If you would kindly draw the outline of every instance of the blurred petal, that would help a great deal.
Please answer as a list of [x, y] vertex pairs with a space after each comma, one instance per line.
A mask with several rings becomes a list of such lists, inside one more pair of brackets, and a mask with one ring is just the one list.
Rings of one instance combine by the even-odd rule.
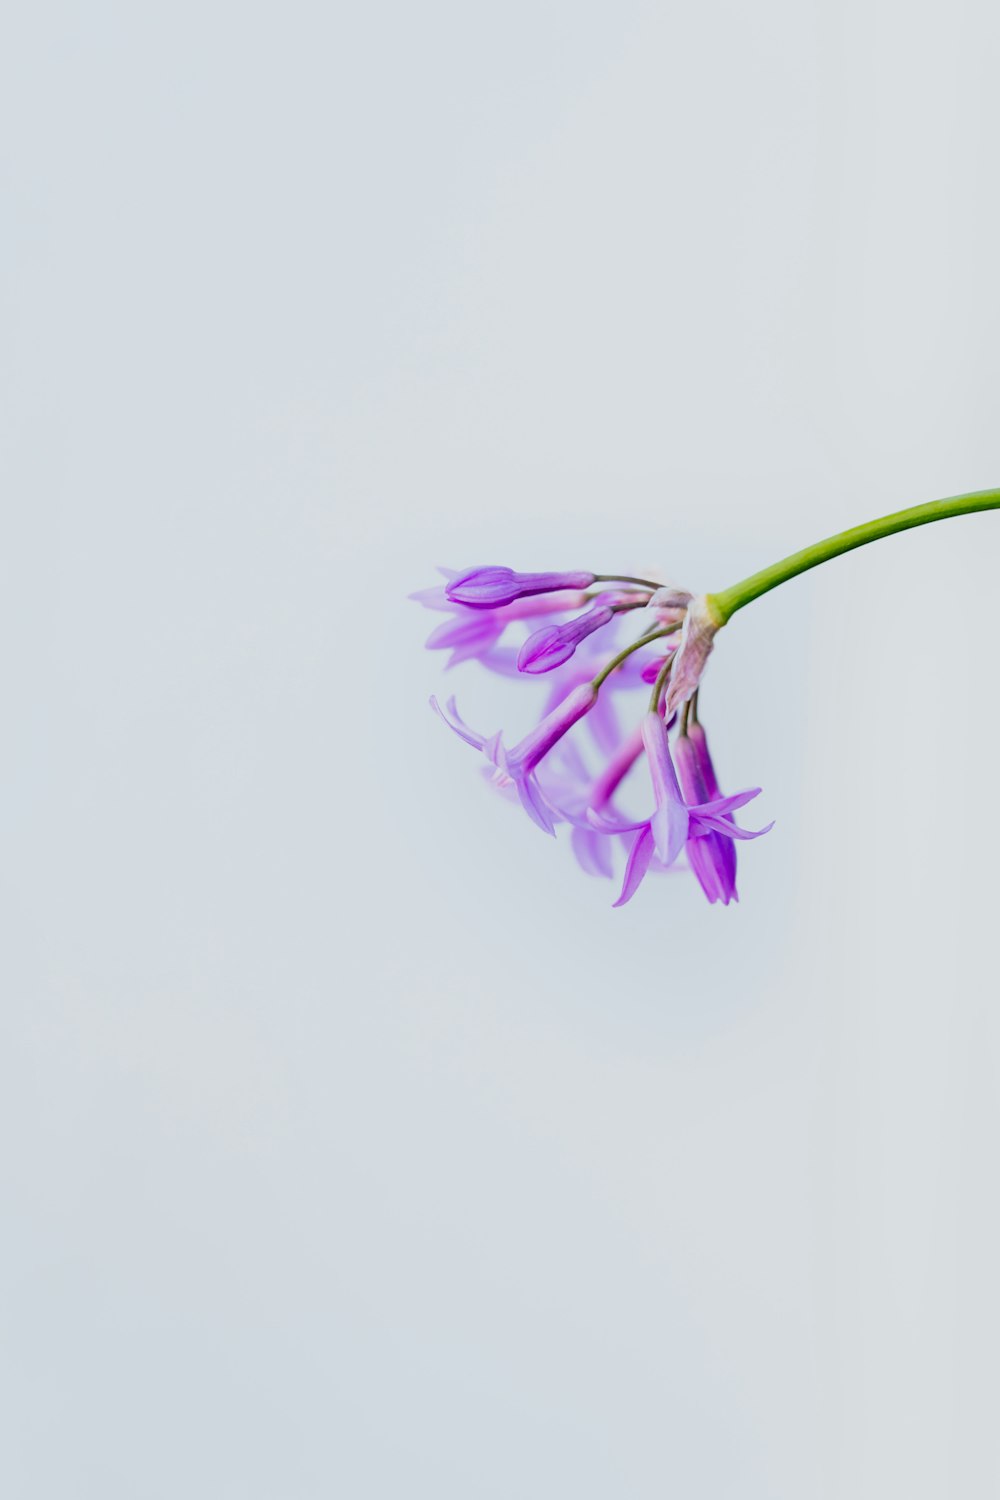
[[613, 863], [608, 839], [594, 831], [575, 826], [571, 832], [571, 846], [577, 861], [587, 874], [599, 877], [610, 878], [613, 873]]

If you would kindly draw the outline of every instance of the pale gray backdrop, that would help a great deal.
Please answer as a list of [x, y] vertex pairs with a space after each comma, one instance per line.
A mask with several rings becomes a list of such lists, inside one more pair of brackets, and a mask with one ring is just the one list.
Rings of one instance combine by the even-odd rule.
[[[17, 1500], [618, 1500], [869, 1500], [995, 1496], [1000, 1488], [998, 1337], [997, 698], [999, 515], [958, 520], [860, 553], [761, 601], [720, 638], [704, 701], [725, 784], [761, 781], [774, 833], [742, 854], [742, 905], [713, 910], [683, 875], [650, 882], [627, 910], [483, 785], [474, 758], [426, 709], [442, 668], [420, 645], [433, 620], [403, 598], [443, 565], [659, 567], [692, 587], [720, 587], [806, 541], [895, 507], [998, 482], [998, 9], [985, 3], [568, 4], [113, 4], [20, 6], [0, 46], [2, 342], [0, 1149], [0, 1490]], [[451, 681], [473, 723], [523, 731], [535, 704], [461, 668]]]

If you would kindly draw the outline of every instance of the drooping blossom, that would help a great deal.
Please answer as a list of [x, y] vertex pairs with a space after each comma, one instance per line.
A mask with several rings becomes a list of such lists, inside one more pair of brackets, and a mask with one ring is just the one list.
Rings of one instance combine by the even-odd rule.
[[667, 727], [658, 712], [648, 712], [642, 720], [642, 736], [653, 786], [655, 809], [648, 819], [616, 826], [596, 812], [591, 813], [591, 821], [604, 831], [621, 833], [632, 831], [636, 834], [627, 863], [621, 893], [615, 905], [623, 905], [631, 899], [646, 873], [655, 854], [663, 866], [670, 866], [686, 845], [690, 857], [690, 849], [712, 833], [725, 832], [728, 838], [753, 839], [768, 831], [770, 827], [752, 832], [738, 828], [728, 815], [758, 796], [761, 788], [752, 788], [725, 798], [685, 800], [670, 753]]
[[[703, 730], [692, 707], [676, 713], [696, 692], [720, 622], [707, 597], [645, 579], [587, 572], [527, 573], [484, 567], [445, 575], [445, 584], [414, 596], [427, 607], [452, 615], [432, 632], [427, 646], [450, 651], [448, 667], [472, 660], [510, 678], [544, 676], [548, 690], [537, 726], [509, 749], [500, 733], [484, 737], [463, 721], [452, 697], [444, 711], [433, 698], [432, 705], [457, 736], [482, 754], [490, 782], [519, 801], [533, 822], [549, 834], [565, 823], [576, 860], [590, 875], [612, 876], [619, 842], [629, 851], [618, 906], [630, 900], [648, 871], [673, 868], [682, 849], [708, 900], [725, 904], [736, 899], [735, 841], [761, 836], [738, 827], [732, 815], [759, 793], [759, 788], [721, 797]], [[617, 800], [627, 796], [630, 772], [644, 760], [652, 785], [654, 809], [638, 821]], [[649, 700], [633, 729], [622, 728], [621, 709], [636, 690]], [[573, 731], [585, 719], [589, 744], [578, 744]], [[640, 631], [627, 628], [633, 610]]]
[[487, 737], [480, 735], [461, 720], [453, 697], [449, 702], [447, 715], [443, 712], [435, 699], [431, 698], [431, 704], [453, 731], [468, 744], [483, 752], [493, 765], [514, 783], [524, 809], [536, 824], [549, 834], [554, 833], [555, 814], [544, 798], [535, 775], [538, 765], [570, 728], [592, 709], [597, 700], [597, 690], [589, 682], [572, 690], [529, 734], [510, 750], [505, 747], [500, 733]]
[[640, 675], [643, 682], [651, 686], [654, 684], [664, 664], [665, 657], [675, 654], [678, 642], [675, 637], [662, 643], [667, 648], [663, 656], [656, 656], [642, 666]]
[[[733, 830], [725, 832], [715, 828], [700, 837], [689, 839], [686, 848], [687, 859], [708, 900], [725, 904], [739, 899], [736, 884], [736, 849], [734, 839], [743, 835], [734, 826]], [[702, 725], [696, 721], [689, 721], [684, 732], [675, 739], [673, 753], [679, 782], [686, 802], [695, 803], [722, 799]], [[723, 817], [724, 824], [732, 821], [727, 815]]]

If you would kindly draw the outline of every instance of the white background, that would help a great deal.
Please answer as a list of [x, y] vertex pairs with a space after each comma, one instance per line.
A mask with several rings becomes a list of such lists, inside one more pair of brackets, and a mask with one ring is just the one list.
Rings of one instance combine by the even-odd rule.
[[[755, 604], [720, 637], [703, 701], [724, 786], [761, 782], [773, 834], [741, 851], [741, 905], [710, 909], [688, 875], [650, 879], [627, 909], [482, 784], [474, 757], [426, 709], [443, 667], [421, 644], [435, 620], [403, 597], [447, 566], [658, 568], [693, 588], [718, 588], [818, 536], [903, 505], [999, 483], [997, 7], [973, 3], [568, 4], [96, 4], [23, 6], [0, 49], [3, 227], [0, 1095], [0, 1489], [18, 1500], [396, 1500], [996, 1496], [1000, 1487], [997, 928], [997, 515], [954, 520], [853, 554]], [[473, 724], [523, 733], [535, 700], [465, 667], [450, 680]]]

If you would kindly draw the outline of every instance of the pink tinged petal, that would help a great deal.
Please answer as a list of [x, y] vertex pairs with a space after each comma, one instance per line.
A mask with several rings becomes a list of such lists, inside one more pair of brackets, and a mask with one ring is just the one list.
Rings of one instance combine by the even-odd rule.
[[466, 572], [446, 585], [446, 595], [452, 601], [473, 608], [490, 609], [511, 603], [523, 597], [569, 589], [576, 590], [585, 589], [595, 582], [595, 576], [588, 572], [538, 573], [519, 573], [509, 568], [493, 566], [476, 568]]
[[736, 810], [747, 804], [761, 793], [761, 787], [747, 789], [727, 797], [722, 797], [709, 801], [704, 801], [699, 810], [718, 816], [723, 815]]
[[692, 601], [685, 616], [679, 647], [675, 656], [666, 696], [666, 711], [668, 716], [689, 699], [698, 686], [713, 646], [715, 635], [723, 623], [712, 608], [705, 595], [700, 595]]
[[493, 765], [485, 765], [480, 768], [481, 774], [494, 790], [509, 800], [518, 801], [515, 783], [501, 771]]
[[589, 712], [596, 702], [598, 695], [591, 682], [587, 682], [574, 689], [522, 741], [509, 752], [509, 762], [521, 772], [530, 772], [579, 719]]
[[686, 609], [694, 596], [690, 592], [671, 585], [665, 585], [657, 589], [648, 600], [648, 608], [654, 608], [680, 610]]
[[619, 907], [631, 900], [647, 871], [654, 852], [654, 843], [652, 831], [647, 823], [637, 835], [631, 849], [625, 871], [621, 893], [612, 906]]
[[534, 633], [523, 645], [518, 655], [518, 667], [523, 673], [543, 673], [554, 669], [569, 660], [580, 643], [588, 636], [610, 623], [614, 617], [614, 611], [607, 605], [598, 605], [582, 615], [561, 625], [546, 627]]

